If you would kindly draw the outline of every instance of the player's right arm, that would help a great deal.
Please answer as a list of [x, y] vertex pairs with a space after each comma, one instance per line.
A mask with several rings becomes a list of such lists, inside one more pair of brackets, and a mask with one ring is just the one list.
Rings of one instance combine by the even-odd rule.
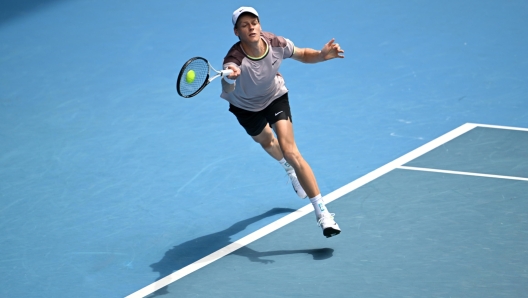
[[[230, 69], [234, 72], [230, 75], [226, 77], [231, 80], [236, 80], [240, 75], [241, 71], [239, 67], [234, 64], [230, 64], [225, 67], [225, 69]], [[236, 83], [233, 82], [232, 84], [223, 79], [221, 80], [222, 84], [222, 88], [223, 92], [228, 93], [233, 92], [235, 88]]]

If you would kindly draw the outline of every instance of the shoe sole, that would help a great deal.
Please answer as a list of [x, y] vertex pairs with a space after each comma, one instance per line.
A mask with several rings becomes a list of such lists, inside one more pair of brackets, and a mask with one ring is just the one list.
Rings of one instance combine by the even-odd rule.
[[338, 235], [342, 231], [332, 228], [333, 227], [329, 227], [323, 230], [323, 235], [327, 237], [328, 238]]

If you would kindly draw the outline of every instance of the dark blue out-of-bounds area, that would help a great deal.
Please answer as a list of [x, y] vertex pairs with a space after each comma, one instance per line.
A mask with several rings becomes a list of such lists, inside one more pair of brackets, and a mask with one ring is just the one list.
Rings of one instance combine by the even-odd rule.
[[[229, 47], [237, 40], [232, 31], [231, 12], [242, 5], [254, 6], [259, 12], [263, 29], [291, 39], [299, 47], [320, 48], [333, 37], [345, 51], [346, 58], [308, 66], [289, 59], [280, 67], [290, 94], [297, 144], [316, 174], [323, 196], [466, 122], [522, 127], [528, 127], [528, 31], [528, 4], [524, 1], [340, 1], [268, 2], [210, 1], [108, 1], [96, 0], [10, 1], [0, 3], [0, 277], [0, 297], [122, 297], [226, 245], [307, 204], [295, 196], [281, 167], [248, 138], [219, 96], [219, 84], [215, 81], [195, 99], [179, 98], [173, 86], [181, 64], [193, 56], [204, 56], [218, 68]], [[305, 230], [318, 243], [267, 247], [261, 251], [298, 251], [282, 257], [318, 257], [347, 262], [335, 241], [324, 238], [310, 215], [289, 226]], [[354, 205], [339, 207], [341, 201], [361, 203], [355, 193], [330, 205], [346, 227], [358, 215]], [[392, 224], [390, 216], [369, 217], [373, 231]], [[383, 277], [372, 274], [362, 281], [374, 284]], [[464, 292], [436, 292], [441, 296], [464, 296]], [[350, 229], [338, 237], [357, 237]], [[393, 247], [403, 258], [405, 246]], [[476, 225], [488, 219], [475, 216]], [[474, 205], [460, 207], [474, 213]], [[449, 236], [445, 234], [431, 240], [438, 241]], [[366, 261], [361, 268], [374, 268]], [[319, 270], [332, 270], [321, 263]]]

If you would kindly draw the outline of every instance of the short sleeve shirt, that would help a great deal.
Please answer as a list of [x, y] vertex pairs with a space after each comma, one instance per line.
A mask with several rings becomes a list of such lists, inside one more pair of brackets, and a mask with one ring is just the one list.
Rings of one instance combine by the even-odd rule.
[[288, 92], [283, 78], [279, 72], [279, 68], [283, 60], [292, 56], [294, 51], [294, 46], [293, 42], [283, 37], [277, 36], [272, 33], [266, 32], [261, 32], [261, 38], [267, 43], [267, 51], [262, 57], [256, 58], [247, 55], [239, 42], [232, 46], [224, 59], [224, 68], [233, 63], [241, 69], [241, 74], [236, 80], [236, 86], [234, 91], [229, 93], [222, 92], [221, 97], [225, 99], [233, 105], [242, 109], [255, 112], [260, 111], [267, 107], [271, 102]]

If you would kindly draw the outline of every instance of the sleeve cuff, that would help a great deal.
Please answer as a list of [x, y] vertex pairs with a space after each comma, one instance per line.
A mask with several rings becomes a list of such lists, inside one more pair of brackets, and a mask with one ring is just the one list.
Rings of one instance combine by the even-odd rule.
[[223, 78], [227, 83], [232, 85], [233, 84], [237, 81], [235, 80], [230, 79], [226, 76], [223, 77]]

